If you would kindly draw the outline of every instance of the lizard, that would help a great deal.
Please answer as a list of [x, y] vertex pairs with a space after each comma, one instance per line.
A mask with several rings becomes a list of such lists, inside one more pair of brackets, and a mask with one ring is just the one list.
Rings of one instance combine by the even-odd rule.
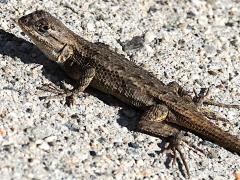
[[[160, 80], [146, 70], [138, 66], [132, 61], [128, 60], [125, 56], [110, 49], [107, 45], [99, 43], [93, 43], [84, 39], [76, 34], [68, 28], [59, 20], [44, 10], [37, 10], [27, 15], [23, 16], [18, 19], [18, 23], [20, 27], [49, 59], [57, 63], [65, 71], [68, 76], [76, 82], [76, 87], [69, 92], [72, 95], [82, 92], [89, 86], [103, 92], [111, 95], [123, 102], [141, 111], [142, 115], [137, 125], [137, 129], [142, 132], [150, 134], [159, 137], [177, 137], [182, 130], [186, 130], [194, 133], [212, 142], [217, 144], [234, 153], [240, 154], [240, 139], [236, 136], [224, 131], [209, 120], [209, 119], [199, 107], [199, 101], [203, 98], [196, 95], [192, 97], [176, 82], [165, 84]], [[184, 162], [188, 175], [189, 170]], [[181, 154], [177, 147], [177, 151]]]

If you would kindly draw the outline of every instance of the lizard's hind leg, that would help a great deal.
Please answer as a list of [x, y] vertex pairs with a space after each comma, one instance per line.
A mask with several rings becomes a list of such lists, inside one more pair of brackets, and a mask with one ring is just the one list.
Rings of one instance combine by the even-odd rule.
[[173, 163], [175, 163], [176, 157], [176, 152], [178, 152], [185, 168], [187, 172], [188, 177], [189, 175], [189, 169], [188, 167], [184, 156], [180, 149], [180, 139], [175, 137], [179, 137], [180, 129], [172, 124], [168, 123], [167, 119], [172, 118], [177, 118], [168, 110], [167, 106], [162, 105], [158, 104], [158, 105], [151, 106], [142, 116], [139, 122], [138, 127], [139, 130], [147, 133], [154, 136], [161, 137], [169, 138], [170, 139], [170, 143], [168, 147], [164, 149], [171, 149], [173, 153], [174, 157], [173, 158]]
[[156, 136], [168, 137], [176, 134], [179, 133], [179, 130], [168, 125], [166, 119], [168, 118], [169, 112], [167, 106], [162, 105], [158, 104], [158, 105], [151, 106], [148, 110], [144, 112], [138, 124], [138, 128], [139, 130], [147, 132]]

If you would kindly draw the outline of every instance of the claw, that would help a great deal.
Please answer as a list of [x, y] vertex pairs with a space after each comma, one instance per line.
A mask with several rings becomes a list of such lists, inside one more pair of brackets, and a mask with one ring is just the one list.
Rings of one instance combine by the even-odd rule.
[[182, 153], [181, 147], [180, 149], [181, 143], [179, 142], [183, 142], [187, 144], [189, 148], [195, 152], [200, 152], [200, 153], [205, 155], [204, 151], [196, 146], [192, 144], [191, 144], [186, 140], [182, 138], [182, 134], [181, 133], [171, 137], [169, 145], [164, 149], [170, 150], [169, 149], [172, 151], [173, 155], [172, 165], [173, 167], [176, 163], [177, 155], [177, 151], [179, 154], [181, 162], [182, 161], [184, 168], [185, 166], [187, 176], [190, 177], [190, 173], [188, 165], [185, 157], [183, 151]]
[[44, 84], [40, 87], [37, 87], [38, 90], [40, 90], [53, 93], [56, 94], [62, 93], [65, 92], [61, 89], [51, 84]]
[[169, 144], [166, 148], [166, 149], [170, 149], [173, 153], [172, 167], [173, 166], [176, 164], [177, 155], [177, 151], [179, 153], [181, 161], [182, 161], [184, 166], [186, 170], [187, 176], [190, 177], [190, 174], [189, 169], [187, 164], [186, 159], [184, 155], [181, 150], [180, 146], [181, 146], [180, 142], [181, 136], [182, 138], [181, 134], [176, 134], [178, 135], [174, 136], [170, 139], [170, 143]]
[[200, 92], [198, 93], [197, 94], [196, 89], [193, 89], [193, 91], [195, 95], [193, 98], [193, 102], [194, 102], [198, 105], [202, 105], [205, 98], [209, 95], [210, 89], [211, 88], [201, 88]]
[[44, 84], [40, 87], [37, 87], [37, 89], [52, 93], [55, 95], [40, 97], [40, 99], [53, 99], [65, 97], [65, 105], [69, 106], [69, 107], [73, 105], [74, 103], [74, 92], [75, 92], [74, 90], [70, 90], [65, 87], [62, 88], [64, 89], [61, 89], [51, 84]]
[[179, 144], [178, 146], [175, 147], [177, 148], [175, 148], [178, 153], [179, 153], [180, 157], [180, 158], [182, 161], [186, 170], [188, 177], [190, 177], [190, 174], [189, 169], [187, 164], [186, 159], [180, 148]]

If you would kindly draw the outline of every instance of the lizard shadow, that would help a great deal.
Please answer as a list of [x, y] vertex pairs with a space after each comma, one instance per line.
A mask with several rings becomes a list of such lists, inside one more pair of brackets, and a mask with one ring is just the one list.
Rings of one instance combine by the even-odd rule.
[[[37, 46], [32, 43], [27, 41], [1, 29], [0, 30], [0, 54], [8, 56], [14, 59], [19, 58], [23, 63], [28, 64], [35, 64], [43, 66], [42, 72], [45, 77], [51, 82], [56, 85], [62, 84], [62, 81], [72, 84], [73, 82], [68, 78], [63, 70], [54, 62], [49, 60], [37, 47]], [[119, 113], [119, 117], [117, 121], [119, 125], [125, 127], [130, 131], [138, 132], [137, 127], [138, 121], [140, 117], [140, 113], [139, 113], [132, 108], [126, 105], [112, 96], [101, 92], [91, 88], [87, 88], [85, 92], [98, 98], [108, 105], [120, 107]], [[164, 149], [166, 142], [163, 138], [163, 142], [158, 144], [160, 149]], [[155, 155], [159, 155], [162, 151], [155, 151], [155, 154], [149, 153], [149, 157], [155, 157]], [[165, 166], [169, 167], [170, 161], [168, 157], [165, 163]]]

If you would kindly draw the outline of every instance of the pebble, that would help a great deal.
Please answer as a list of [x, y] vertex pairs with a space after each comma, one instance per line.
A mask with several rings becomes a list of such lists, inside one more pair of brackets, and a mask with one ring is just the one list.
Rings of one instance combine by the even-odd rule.
[[50, 149], [50, 147], [48, 143], [44, 142], [42, 142], [38, 147], [43, 150], [45, 151], [49, 151]]
[[87, 29], [90, 33], [91, 32], [95, 31], [95, 26], [93, 22], [89, 22], [88, 24], [87, 22]]
[[0, 3], [5, 4], [7, 3], [7, 0], [0, 0]]
[[229, 119], [234, 119], [237, 115], [238, 114], [234, 111], [228, 111], [227, 115]]
[[46, 142], [53, 142], [57, 140], [57, 136], [50, 136], [44, 139]]
[[8, 24], [8, 22], [6, 20], [2, 19], [0, 19], [1, 21], [0, 25], [1, 23], [1, 28], [6, 31], [7, 30], [9, 29]]
[[227, 19], [222, 17], [215, 17], [215, 25], [220, 26], [224, 26], [227, 21]]
[[128, 146], [132, 148], [137, 149], [139, 148], [139, 144], [138, 143], [130, 142], [129, 141]]
[[200, 16], [198, 19], [198, 23], [203, 26], [207, 26], [208, 22], [208, 18], [205, 16]]
[[214, 57], [217, 53], [216, 48], [212, 45], [206, 45], [205, 48], [205, 52], [206, 50], [207, 57]]
[[151, 43], [156, 37], [156, 36], [153, 32], [149, 31], [145, 34], [144, 39], [146, 44], [147, 43]]
[[39, 145], [43, 143], [43, 140], [41, 139], [39, 139], [34, 142], [36, 143], [34, 144]]
[[150, 57], [154, 55], [155, 51], [151, 46], [147, 45], [145, 45], [145, 50], [146, 48], [147, 53]]
[[128, 133], [129, 131], [127, 127], [122, 127], [121, 129], [123, 133]]
[[7, 135], [7, 131], [5, 129], [1, 128], [0, 129], [0, 136], [3, 137]]
[[144, 45], [144, 41], [142, 36], [135, 36], [130, 40], [122, 43], [123, 49], [125, 51], [130, 50], [134, 50], [142, 48]]

